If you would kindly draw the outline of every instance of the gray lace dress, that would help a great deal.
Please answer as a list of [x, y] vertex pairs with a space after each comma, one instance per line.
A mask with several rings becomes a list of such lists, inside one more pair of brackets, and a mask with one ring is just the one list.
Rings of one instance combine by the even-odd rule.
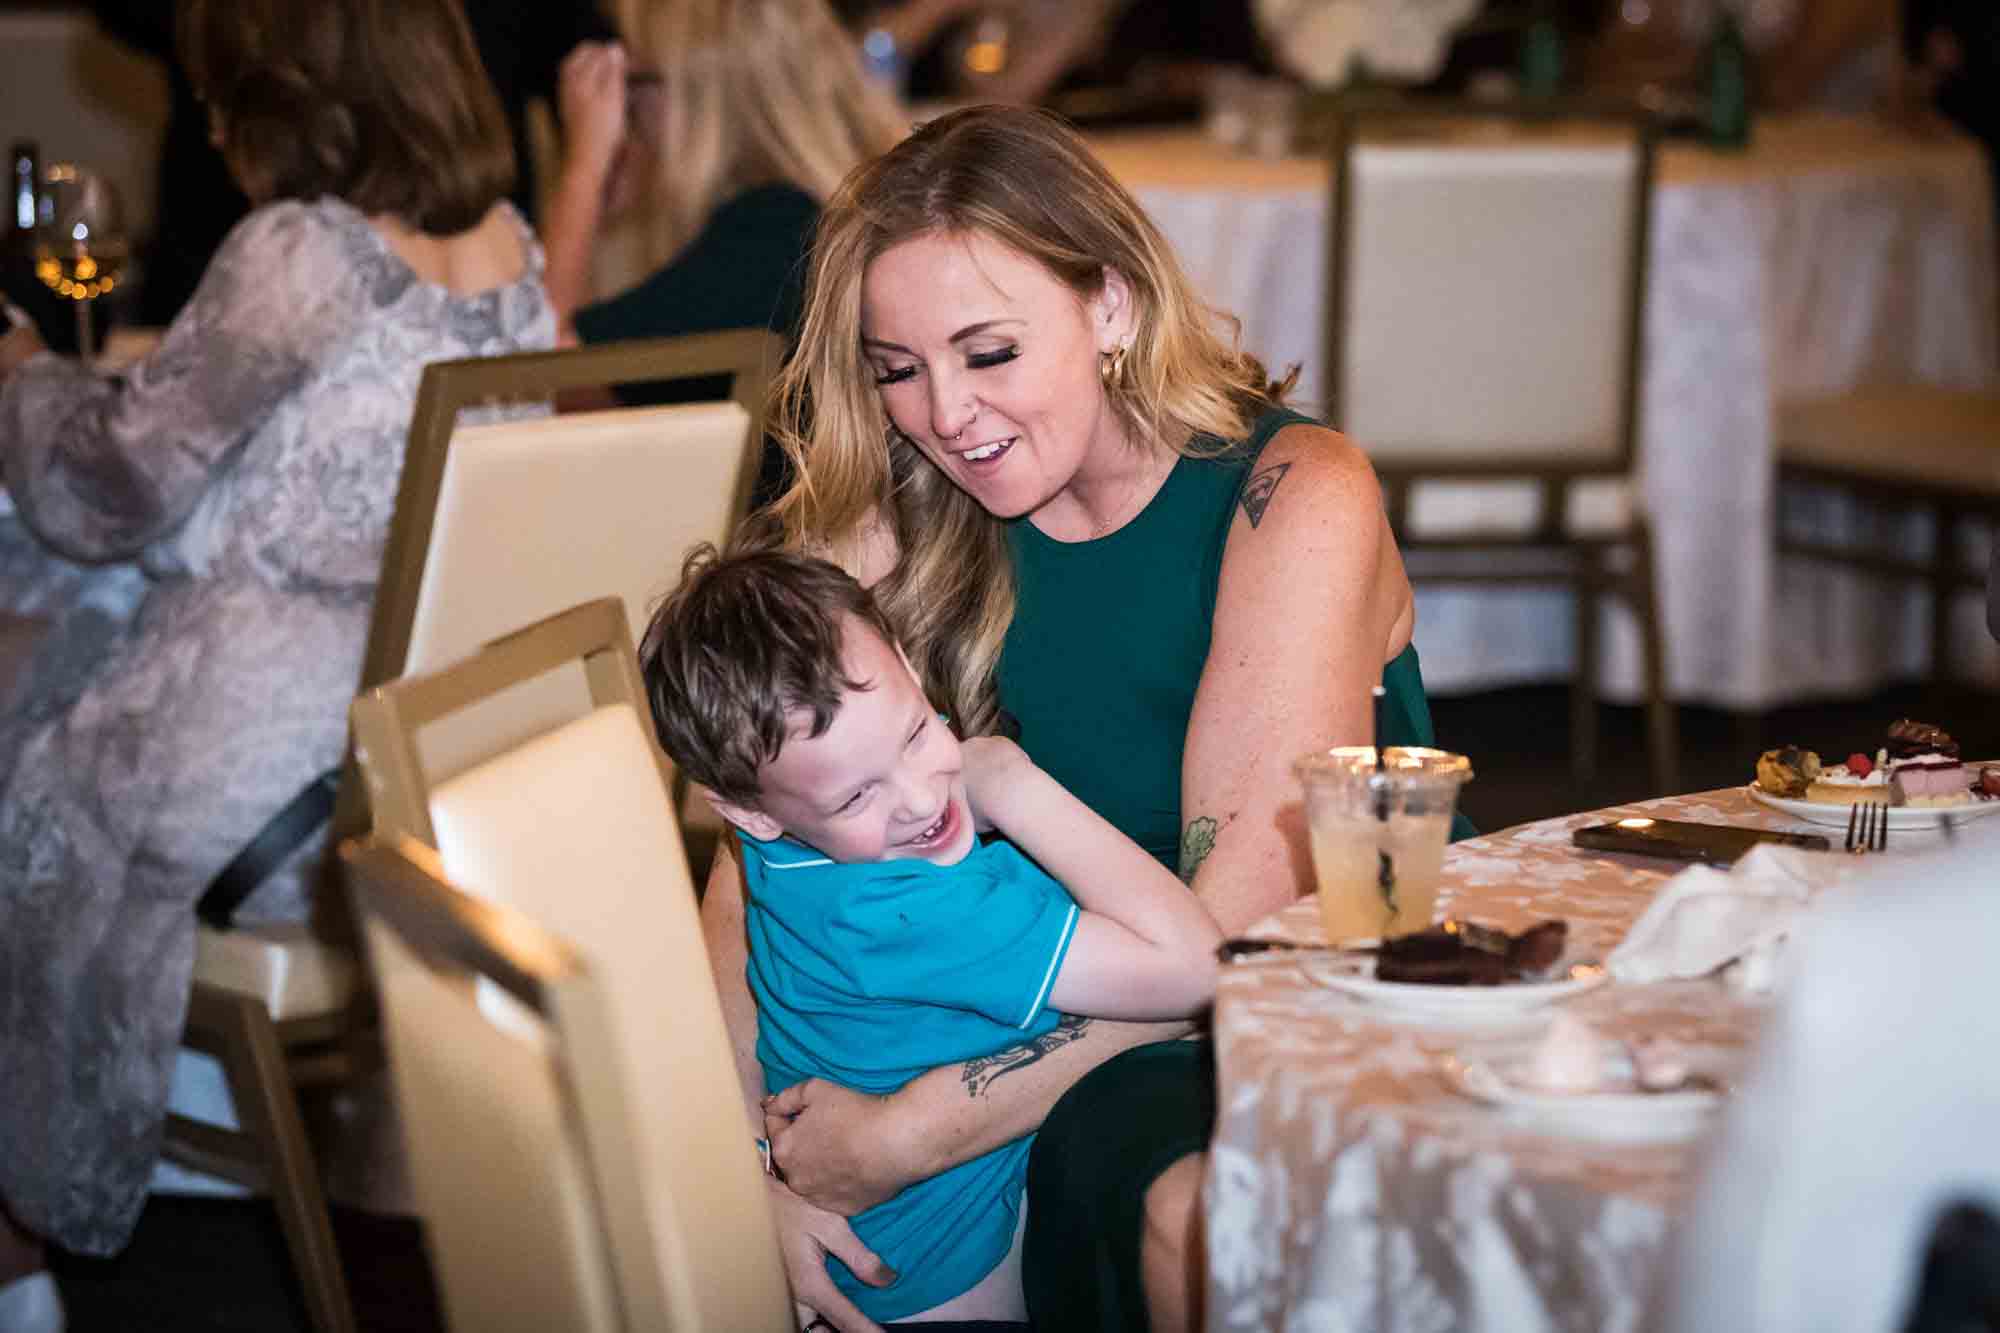
[[[48, 617], [54, 626], [0, 710], [0, 1198], [22, 1223], [73, 1251], [102, 1255], [123, 1247], [143, 1203], [190, 985], [196, 898], [222, 865], [313, 775], [339, 762], [420, 372], [425, 362], [551, 346], [555, 331], [532, 235], [520, 224], [531, 260], [519, 281], [467, 299], [420, 279], [350, 205], [325, 199], [264, 206], [232, 232], [154, 355], [121, 377], [96, 374], [70, 360], [41, 355], [0, 382], [0, 471], [13, 512], [0, 514], [0, 609]], [[307, 848], [249, 899], [242, 919], [303, 919], [318, 848]]]

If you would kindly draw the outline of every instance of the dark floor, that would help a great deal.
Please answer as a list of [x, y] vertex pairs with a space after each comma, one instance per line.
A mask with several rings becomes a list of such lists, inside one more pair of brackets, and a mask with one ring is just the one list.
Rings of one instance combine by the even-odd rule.
[[[283, 1333], [306, 1328], [274, 1216], [262, 1203], [155, 1198], [126, 1253], [109, 1262], [59, 1258], [57, 1266], [74, 1333], [142, 1329], [154, 1333], [207, 1330]], [[1477, 773], [1463, 800], [1470, 817], [1485, 831], [1556, 814], [1650, 796], [1640, 712], [1634, 708], [1603, 708], [1601, 760], [1596, 778], [1581, 788], [1571, 779], [1566, 694], [1560, 687], [1534, 687], [1433, 701], [1439, 743], [1471, 755]], [[1702, 708], [1681, 710], [1680, 789], [1697, 790], [1746, 782], [1758, 750], [1784, 742], [1805, 745], [1833, 758], [1877, 748], [1888, 723], [1903, 715], [1938, 723], [1958, 737], [1968, 757], [2000, 757], [2000, 695], [1961, 689], [1903, 687], [1868, 698], [1786, 708], [1752, 720]], [[361, 1329], [425, 1333], [442, 1327], [415, 1223], [342, 1212], [335, 1226], [347, 1262]]]

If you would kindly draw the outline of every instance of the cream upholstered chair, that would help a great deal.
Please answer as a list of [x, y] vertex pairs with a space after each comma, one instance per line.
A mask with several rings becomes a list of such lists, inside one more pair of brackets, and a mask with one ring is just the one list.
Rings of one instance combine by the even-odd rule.
[[1599, 593], [1619, 594], [1637, 613], [1644, 663], [1653, 783], [1662, 792], [1675, 789], [1676, 724], [1667, 696], [1650, 535], [1632, 484], [1655, 129], [1640, 112], [1560, 103], [1469, 104], [1346, 100], [1333, 106], [1334, 183], [1326, 373], [1330, 419], [1367, 451], [1381, 479], [1392, 526], [1419, 579], [1456, 583], [1560, 583], [1577, 593], [1577, 666], [1572, 688], [1572, 752], [1578, 780], [1587, 780], [1595, 766]]
[[[782, 355], [782, 343], [762, 329], [431, 365], [421, 384], [363, 665], [361, 688], [463, 655], [490, 638], [585, 598], [613, 594], [641, 615], [648, 598], [671, 584], [685, 549], [696, 541], [725, 539], [746, 502], [762, 435], [763, 388]], [[316, 1331], [334, 1333], [353, 1327], [344, 1282], [294, 1088], [338, 1083], [379, 1064], [374, 1028], [349, 930], [329, 893], [333, 921], [308, 927], [228, 927], [225, 911], [203, 910], [185, 1044], [220, 1059], [243, 1130], [234, 1131], [170, 1115], [165, 1153], [173, 1160], [271, 1190]], [[461, 409], [541, 401], [566, 390], [608, 384], [720, 377], [733, 386], [731, 399], [712, 403], [539, 417], [488, 425], [457, 425]], [[301, 794], [302, 839], [330, 806], [336, 839], [365, 829], [367, 801], [351, 774], [319, 783], [315, 811]], [[489, 709], [481, 721], [493, 734], [462, 728], [444, 741], [462, 750], [497, 749], [547, 715], [548, 695], [529, 691], [515, 714]]]
[[[464, 891], [517, 909], [568, 940], [590, 964], [604, 989], [617, 1071], [646, 1117], [631, 1169], [653, 1234], [676, 1329], [788, 1329], [793, 1319], [742, 1095], [699, 925], [695, 893], [673, 810], [666, 759], [653, 739], [623, 608], [604, 598], [542, 621], [441, 672], [404, 678], [362, 694], [353, 705], [354, 734], [379, 839], [407, 838], [436, 849], [445, 872]], [[520, 684], [579, 662], [586, 686], [572, 719], [469, 767], [441, 772], [425, 755], [423, 730], [503, 698]], [[433, 1192], [421, 1201], [434, 1226], [462, 1203]], [[449, 1256], [439, 1253], [448, 1289], [453, 1282]], [[413, 1155], [431, 1150], [412, 1132]]]
[[[650, 1111], [634, 1098], [617, 1059], [614, 1012], [600, 973], [566, 941], [524, 914], [468, 896], [446, 883], [434, 852], [406, 839], [345, 843], [342, 850], [381, 998], [392, 1068], [418, 1189], [425, 1202], [426, 1233], [450, 1326], [462, 1330], [577, 1330], [581, 1333], [755, 1327], [747, 1300], [703, 1313], [678, 1305], [667, 1280], [639, 1184]], [[786, 1309], [782, 1278], [763, 1308]]]
[[[1989, 575], [1969, 559], [1958, 539], [1983, 521], [1995, 549], [2000, 551], [2000, 394], [1918, 385], [1872, 385], [1834, 396], [1780, 403], [1778, 414], [1779, 516], [1775, 526], [1779, 553], [1841, 564], [1928, 587], [1932, 677], [1942, 681], [1951, 675], [1950, 627], [1954, 596], [1983, 586]], [[1932, 534], [1927, 558], [1917, 558], [1892, 545], [1861, 538], [1852, 542], [1787, 517], [1788, 501], [1802, 499], [1807, 488], [1831, 488], [1880, 516], [1922, 515]]]

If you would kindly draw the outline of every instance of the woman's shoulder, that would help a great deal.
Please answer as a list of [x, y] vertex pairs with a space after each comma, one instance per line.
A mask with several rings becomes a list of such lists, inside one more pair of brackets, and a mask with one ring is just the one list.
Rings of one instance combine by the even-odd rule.
[[192, 304], [213, 313], [251, 308], [300, 321], [309, 310], [326, 310], [331, 302], [352, 305], [353, 277], [367, 251], [369, 226], [361, 213], [337, 198], [327, 197], [313, 200], [285, 199], [258, 206], [231, 229], [205, 270]]
[[1294, 531], [1328, 522], [1369, 526], [1383, 517], [1380, 486], [1366, 454], [1345, 435], [1313, 419], [1289, 412], [1282, 420], [1261, 419], [1270, 427], [1247, 462], [1238, 502], [1251, 527]]
[[1238, 471], [1246, 488], [1258, 477], [1278, 468], [1288, 477], [1297, 472], [1293, 490], [1330, 484], [1338, 490], [1364, 483], [1371, 489], [1374, 485], [1373, 470], [1365, 455], [1349, 438], [1307, 414], [1285, 407], [1269, 406], [1255, 416], [1241, 439], [1213, 442], [1201, 459]]
[[312, 199], [282, 199], [259, 205], [233, 226], [217, 253], [220, 259], [249, 251], [261, 257], [277, 254], [295, 258], [317, 251], [333, 252], [352, 244], [367, 228], [366, 218], [353, 206], [333, 195]]

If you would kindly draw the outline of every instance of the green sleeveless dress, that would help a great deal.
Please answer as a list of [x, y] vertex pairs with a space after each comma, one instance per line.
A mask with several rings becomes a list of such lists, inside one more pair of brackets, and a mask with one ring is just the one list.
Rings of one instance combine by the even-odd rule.
[[[1182, 825], [1181, 768], [1189, 717], [1208, 650], [1224, 546], [1246, 481], [1267, 441], [1283, 426], [1312, 419], [1275, 408], [1260, 416], [1247, 440], [1217, 459], [1181, 458], [1149, 506], [1124, 527], [1099, 539], [1072, 543], [1053, 541], [1022, 517], [1007, 526], [1018, 601], [996, 674], [1000, 705], [1020, 723], [1020, 744], [1039, 766], [1168, 867], [1177, 869]], [[1414, 644], [1384, 666], [1383, 683], [1387, 691], [1386, 744], [1431, 746], [1435, 741]]]

